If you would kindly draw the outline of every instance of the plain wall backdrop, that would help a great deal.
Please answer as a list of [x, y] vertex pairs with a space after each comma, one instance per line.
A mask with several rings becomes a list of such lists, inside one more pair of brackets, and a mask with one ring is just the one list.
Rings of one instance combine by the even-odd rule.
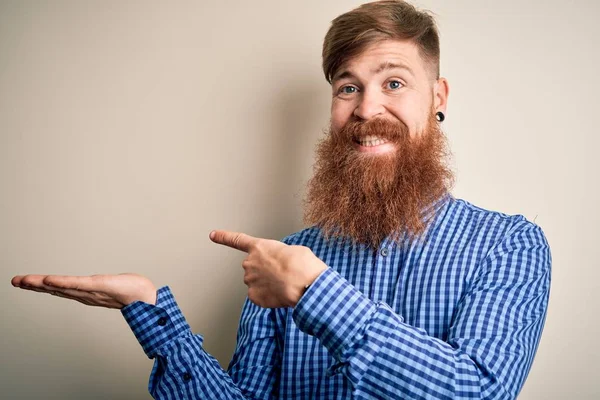
[[[358, 0], [312, 1], [125, 1], [1, 0], [0, 5], [0, 398], [10, 399], [148, 399], [147, 383], [151, 365], [118, 311], [87, 307], [75, 302], [11, 288], [11, 276], [26, 273], [86, 274], [136, 272], [149, 276], [158, 287], [169, 284], [194, 331], [205, 336], [205, 348], [226, 367], [233, 350], [240, 309], [246, 293], [239, 264], [245, 255], [209, 242], [210, 229], [223, 228], [278, 239], [301, 228], [303, 186], [312, 173], [313, 149], [329, 122], [330, 88], [320, 70], [322, 41], [331, 20], [363, 2]], [[524, 215], [542, 227], [550, 243], [553, 261], [550, 307], [541, 344], [520, 399], [599, 399], [600, 278], [598, 257], [599, 147], [597, 120], [599, 113], [600, 1], [421, 0], [415, 4], [436, 12], [442, 39], [442, 75], [449, 79], [451, 89], [445, 130], [449, 138], [457, 180], [453, 194], [483, 208]]]

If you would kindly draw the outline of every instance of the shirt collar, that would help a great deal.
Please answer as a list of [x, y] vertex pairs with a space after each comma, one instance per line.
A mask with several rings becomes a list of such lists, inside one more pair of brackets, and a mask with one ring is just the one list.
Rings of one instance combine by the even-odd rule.
[[451, 193], [446, 191], [443, 195], [439, 197], [428, 205], [423, 208], [421, 213], [423, 221], [428, 221], [436, 216], [443, 207], [449, 202], [452, 197]]

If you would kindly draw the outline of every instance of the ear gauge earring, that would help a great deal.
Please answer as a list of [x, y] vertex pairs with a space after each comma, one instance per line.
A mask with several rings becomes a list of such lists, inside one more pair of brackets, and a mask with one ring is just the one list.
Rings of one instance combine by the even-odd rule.
[[445, 116], [443, 112], [440, 111], [436, 113], [436, 118], [438, 122], [443, 122], [445, 120]]

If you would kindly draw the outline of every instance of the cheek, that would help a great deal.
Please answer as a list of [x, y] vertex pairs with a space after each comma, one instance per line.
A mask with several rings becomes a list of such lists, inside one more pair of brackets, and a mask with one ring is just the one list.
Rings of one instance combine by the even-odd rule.
[[401, 110], [403, 111], [396, 112], [394, 113], [397, 119], [405, 125], [407, 126], [411, 137], [418, 131], [418, 127], [416, 123], [416, 119], [415, 116], [406, 110]]
[[415, 116], [415, 131], [419, 133], [421, 133], [426, 129], [428, 122], [429, 124], [430, 110], [428, 109], [424, 109], [420, 110], [419, 114]]
[[413, 137], [424, 128], [424, 124], [427, 120], [424, 114], [422, 109], [416, 103], [406, 102], [400, 107], [394, 107], [394, 113], [397, 119], [404, 123], [408, 127], [411, 137]]
[[340, 130], [346, 123], [348, 121], [348, 117], [343, 114], [341, 114], [338, 112], [332, 112], [331, 115], [331, 129], [332, 129], [336, 132]]
[[342, 106], [338, 105], [332, 105], [331, 114], [331, 128], [335, 131], [339, 131], [348, 121], [352, 115], [352, 111]]
[[333, 118], [331, 120], [331, 130], [334, 132], [339, 132], [343, 127], [345, 123], [345, 122], [341, 120], [337, 120]]

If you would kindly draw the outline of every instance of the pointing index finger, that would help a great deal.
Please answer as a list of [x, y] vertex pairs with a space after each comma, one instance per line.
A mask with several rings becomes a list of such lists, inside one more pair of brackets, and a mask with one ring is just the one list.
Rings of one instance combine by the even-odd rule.
[[211, 232], [209, 236], [212, 241], [216, 243], [224, 245], [248, 253], [254, 245], [259, 239], [243, 233], [226, 231], [220, 230], [216, 230]]

